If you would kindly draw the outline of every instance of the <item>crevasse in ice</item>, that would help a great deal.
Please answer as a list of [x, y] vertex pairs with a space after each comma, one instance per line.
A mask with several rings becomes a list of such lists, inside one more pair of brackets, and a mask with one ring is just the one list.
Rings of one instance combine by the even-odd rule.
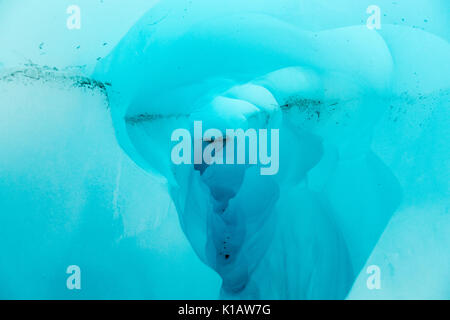
[[[229, 1], [222, 3], [198, 0], [194, 1], [163, 1], [152, 8], [131, 28], [109, 55], [98, 63], [92, 76], [100, 86], [99, 99], [107, 94], [107, 112], [92, 111], [89, 106], [103, 104], [83, 96], [85, 108], [81, 111], [76, 103], [68, 108], [77, 120], [54, 107], [52, 117], [59, 124], [45, 132], [50, 140], [63, 121], [87, 136], [65, 130], [70, 140], [61, 138], [55, 146], [44, 140], [37, 144], [64, 160], [58, 162], [60, 174], [30, 174], [45, 181], [57, 181], [42, 187], [43, 197], [59, 193], [58, 189], [67, 188], [75, 195], [60, 201], [44, 200], [45, 210], [61, 210], [62, 203], [77, 215], [71, 217], [80, 248], [72, 249], [72, 260], [81, 260], [91, 285], [100, 286], [88, 292], [88, 298], [97, 296], [260, 299], [298, 299], [391, 298], [409, 296], [426, 278], [430, 286], [413, 297], [448, 297], [449, 256], [444, 252], [449, 243], [448, 188], [449, 174], [448, 137], [449, 44], [440, 30], [433, 34], [412, 26], [383, 23], [381, 30], [372, 30], [350, 16], [338, 17], [323, 15], [322, 28], [302, 16], [300, 1]], [[280, 130], [279, 173], [272, 176], [262, 176], [258, 167], [245, 165], [175, 166], [171, 161], [171, 133], [178, 128], [192, 129], [193, 121], [202, 120], [203, 128], [276, 128]], [[98, 261], [114, 276], [125, 274], [122, 285], [105, 292], [95, 266]], [[366, 267], [374, 264], [382, 267], [383, 291], [368, 291], [366, 285]], [[82, 171], [71, 178], [77, 187], [63, 186], [57, 182], [68, 167]], [[52, 168], [52, 163], [43, 154], [41, 162], [45, 173]], [[50, 230], [60, 222], [50, 215], [45, 225]], [[73, 141], [72, 152], [60, 152], [67, 141]], [[66, 81], [85, 84], [84, 78], [69, 77]], [[24, 135], [37, 130], [31, 120]], [[123, 259], [135, 258], [138, 271]], [[56, 257], [51, 252], [44, 250], [50, 261]], [[67, 236], [65, 247], [70, 248], [71, 236]], [[403, 6], [405, 17], [414, 15]], [[18, 223], [5, 218], [4, 225]], [[144, 230], [148, 231], [145, 237], [135, 236]], [[25, 197], [19, 187], [16, 197]], [[423, 238], [435, 238], [423, 245]], [[326, 2], [319, 2], [326, 13]], [[92, 250], [83, 250], [83, 242]], [[27, 172], [28, 165], [17, 172]], [[175, 210], [165, 209], [173, 203]], [[18, 115], [17, 123], [25, 121]]]

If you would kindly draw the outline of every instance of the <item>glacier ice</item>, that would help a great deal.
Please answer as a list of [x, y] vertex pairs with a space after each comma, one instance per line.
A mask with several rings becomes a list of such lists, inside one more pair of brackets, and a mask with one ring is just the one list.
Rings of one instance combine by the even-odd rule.
[[[164, 183], [140, 170], [122, 151], [115, 142], [114, 131], [110, 121], [106, 97], [101, 87], [87, 85], [88, 80], [71, 71], [42, 70], [36, 66], [29, 66], [24, 70], [8, 70], [0, 85], [2, 116], [0, 122], [1, 167], [0, 196], [1, 209], [0, 222], [2, 248], [0, 285], [0, 298], [5, 299], [92, 299], [103, 298], [138, 299], [143, 297], [155, 299], [215, 298], [220, 279], [198, 261], [178, 225], [178, 219], [164, 188]], [[73, 264], [79, 265], [82, 272], [82, 289], [76, 296], [65, 288], [66, 267]], [[178, 260], [183, 260], [183, 268], [178, 268]], [[152, 212], [161, 212], [160, 217]]]
[[[380, 31], [369, 30], [361, 20], [369, 3], [346, 0], [331, 3], [326, 1], [229, 1], [225, 2], [171, 0], [159, 2], [141, 17], [151, 5], [136, 0], [136, 11], [102, 35], [115, 45], [72, 55], [61, 55], [64, 43], [52, 54], [32, 56], [33, 63], [56, 65], [57, 69], [30, 64], [18, 69], [13, 54], [1, 54], [0, 81], [2, 117], [0, 145], [2, 178], [0, 183], [2, 212], [15, 212], [1, 215], [2, 252], [0, 296], [7, 298], [195, 298], [272, 299], [449, 298], [449, 215], [449, 67], [448, 23], [440, 15], [448, 4], [441, 1], [417, 1], [417, 7], [378, 1], [386, 14]], [[280, 128], [280, 170], [276, 176], [260, 176], [258, 166], [174, 166], [170, 160], [170, 135], [177, 128], [191, 129], [195, 120], [201, 120], [206, 128]], [[77, 261], [86, 276], [86, 287], [76, 296], [63, 288], [65, 274], [58, 271]], [[366, 267], [376, 264], [382, 268], [382, 290], [366, 290]], [[63, 32], [48, 35], [49, 52]], [[105, 4], [105, 10], [119, 11], [117, 4]], [[2, 11], [15, 9], [7, 2], [0, 4]], [[84, 68], [67, 69], [68, 65], [88, 64]], [[99, 5], [81, 3], [93, 11]], [[108, 55], [97, 62], [98, 54]]]

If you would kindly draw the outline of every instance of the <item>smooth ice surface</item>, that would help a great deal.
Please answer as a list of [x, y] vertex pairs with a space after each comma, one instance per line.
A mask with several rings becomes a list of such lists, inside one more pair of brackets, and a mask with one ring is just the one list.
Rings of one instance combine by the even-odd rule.
[[[366, 26], [368, 1], [245, 1], [169, 0], [156, 3], [134, 0], [124, 8], [118, 1], [80, 2], [84, 27], [75, 33], [64, 28], [65, 16], [40, 25], [41, 15], [51, 17], [69, 6], [64, 0], [42, 9], [38, 0], [24, 10], [11, 1], [0, 1], [0, 44], [9, 50], [0, 50], [0, 220], [0, 249], [0, 296], [4, 298], [192, 298], [273, 299], [450, 298], [449, 269], [449, 129], [450, 51], [447, 1], [378, 1], [382, 14], [382, 30], [369, 30]], [[192, 130], [193, 121], [202, 120], [204, 129], [253, 128], [280, 129], [280, 171], [274, 176], [261, 176], [259, 166], [172, 165], [170, 135], [177, 128]], [[79, 264], [83, 273], [83, 290], [74, 293], [65, 289], [66, 266]], [[366, 269], [373, 264], [381, 267], [381, 290], [368, 290]], [[18, 24], [17, 17], [28, 20], [28, 25]], [[14, 28], [18, 34], [5, 33], [6, 28]]]
[[[0, 120], [1, 169], [0, 194], [1, 211], [0, 222], [2, 250], [0, 284], [0, 298], [5, 299], [76, 299], [118, 298], [122, 299], [145, 298], [154, 299], [215, 298], [220, 285], [218, 277], [198, 260], [178, 225], [178, 218], [167, 195], [164, 183], [141, 170], [124, 154], [115, 141], [106, 98], [103, 90], [79, 75], [30, 66], [24, 70], [13, 71], [0, 81], [2, 116]], [[66, 267], [74, 264], [80, 266], [82, 273], [82, 290], [74, 293], [66, 289]]]

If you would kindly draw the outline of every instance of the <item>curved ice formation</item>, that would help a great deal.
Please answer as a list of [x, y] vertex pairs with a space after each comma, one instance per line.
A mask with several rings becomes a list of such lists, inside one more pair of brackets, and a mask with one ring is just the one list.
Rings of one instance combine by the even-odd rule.
[[[42, 9], [41, 1], [30, 1], [30, 18], [14, 1], [0, 1], [0, 31], [12, 29], [16, 32], [0, 32], [0, 107], [5, 116], [0, 117], [0, 298], [111, 298], [190, 299], [221, 298], [329, 299], [336, 298], [449, 298], [450, 242], [449, 196], [449, 58], [447, 2], [435, 0], [409, 2], [378, 0], [383, 13], [381, 31], [368, 30], [365, 25], [367, 1], [248, 0], [244, 1], [163, 0], [142, 17], [117, 46], [113, 46], [151, 4], [145, 0], [130, 0], [126, 11], [119, 2], [77, 0], [85, 13], [96, 15], [78, 33], [68, 33], [54, 17], [62, 10], [58, 0]], [[174, 166], [170, 160], [170, 135], [175, 128], [192, 129], [193, 120], [202, 120], [205, 128], [280, 128], [280, 170], [276, 176], [260, 176], [258, 166]], [[64, 287], [67, 264], [80, 264], [83, 274], [83, 291], [71, 292]], [[382, 290], [367, 290], [367, 269], [372, 264], [382, 269]], [[12, 69], [24, 59], [52, 68], [32, 64]], [[66, 65], [88, 65], [84, 68], [66, 69]], [[89, 71], [99, 62], [92, 79]]]
[[[247, 9], [240, 10], [212, 7], [199, 0], [185, 15], [178, 6], [164, 3], [153, 9], [139, 21], [97, 70], [96, 75], [121, 87], [120, 101], [111, 107], [119, 143], [138, 164], [167, 178], [183, 229], [199, 257], [223, 278], [222, 296], [238, 298], [344, 298], [402, 198], [401, 186], [393, 173], [371, 149], [374, 127], [388, 108], [388, 102], [404, 77], [398, 78], [397, 46], [389, 43], [402, 32], [414, 38], [414, 31], [391, 27], [381, 33], [368, 30], [364, 25], [310, 33], [287, 20], [283, 14]], [[195, 120], [202, 120], [206, 128], [280, 128], [280, 173], [273, 177], [260, 176], [255, 167], [215, 165], [200, 169], [193, 166], [174, 166], [170, 161], [170, 133], [177, 128], [191, 129]], [[448, 52], [448, 43], [435, 43]]]

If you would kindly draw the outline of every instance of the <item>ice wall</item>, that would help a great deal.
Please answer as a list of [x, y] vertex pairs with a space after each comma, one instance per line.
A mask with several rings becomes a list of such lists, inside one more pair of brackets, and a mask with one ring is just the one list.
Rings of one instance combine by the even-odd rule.
[[[382, 29], [377, 31], [366, 28], [368, 1], [162, 1], [158, 4], [136, 0], [125, 7], [120, 1], [98, 1], [79, 1], [84, 25], [78, 33], [64, 29], [66, 0], [44, 7], [36, 0], [24, 9], [12, 1], [0, 2], [0, 106], [3, 115], [0, 127], [0, 226], [2, 257], [0, 261], [0, 295], [5, 298], [270, 298], [278, 299], [449, 298], [448, 212], [449, 70], [448, 1], [376, 1], [382, 12]], [[202, 120], [205, 128], [276, 128], [280, 130], [280, 170], [276, 176], [260, 176], [258, 166], [174, 166], [170, 160], [170, 136], [175, 128], [191, 129], [194, 120]], [[80, 292], [67, 291], [65, 269], [70, 263], [82, 266], [83, 288]], [[382, 290], [368, 290], [366, 268], [377, 264], [382, 270]]]
[[[216, 298], [220, 283], [216, 275], [198, 260], [179, 227], [178, 218], [172, 207], [164, 183], [139, 168], [127, 157], [116, 143], [109, 113], [108, 100], [104, 86], [78, 74], [75, 70], [56, 70], [30, 65], [22, 69], [5, 69], [0, 76], [0, 103], [2, 110], [0, 125], [0, 201], [1, 205], [0, 224], [1, 254], [0, 263], [0, 298], [6, 299], [147, 299]], [[69, 265], [78, 265], [81, 270], [81, 291], [71, 291], [66, 288], [66, 270]]]

